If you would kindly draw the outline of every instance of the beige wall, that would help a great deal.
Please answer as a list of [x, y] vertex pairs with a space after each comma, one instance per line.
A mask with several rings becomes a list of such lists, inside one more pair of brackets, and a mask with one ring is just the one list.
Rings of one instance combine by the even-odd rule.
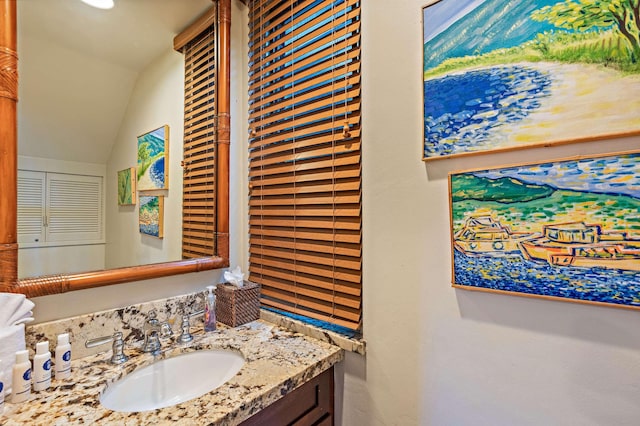
[[136, 72], [91, 56], [64, 47], [49, 40], [35, 38], [20, 32], [18, 46], [19, 62], [18, 143], [18, 151], [20, 155], [89, 163], [106, 164], [110, 150], [124, 116], [124, 112], [137, 76]]
[[[422, 96], [421, 71], [421, 1], [368, 0], [363, 2], [363, 111], [364, 319], [367, 357], [350, 354], [339, 368], [338, 423], [349, 426], [414, 425], [635, 425], [640, 415], [640, 331], [637, 312], [558, 302], [451, 289], [447, 173], [452, 170], [582, 154], [640, 148], [640, 138], [563, 146], [426, 164], [421, 161]], [[215, 279], [214, 273], [163, 279], [36, 299], [38, 320], [132, 302], [151, 299], [202, 287], [208, 279]], [[246, 112], [245, 79], [234, 79], [232, 146], [232, 236], [232, 263], [246, 263]], [[237, 19], [244, 8], [234, 1], [234, 52], [246, 47], [246, 21]], [[245, 70], [245, 54], [234, 54], [234, 70]]]
[[[180, 163], [182, 159], [184, 79], [184, 62], [183, 55], [168, 47], [167, 51], [144, 69], [139, 75], [131, 94], [125, 114], [107, 164], [106, 197], [107, 235], [106, 258], [105, 263], [107, 268], [121, 267], [181, 259], [182, 170]], [[169, 169], [168, 190], [158, 193], [164, 196], [164, 235], [162, 239], [139, 233], [138, 220], [139, 202], [131, 206], [119, 206], [117, 202], [117, 171], [137, 166], [137, 137], [165, 125], [169, 125]], [[142, 194], [137, 191], [136, 200]]]
[[447, 175], [449, 171], [582, 154], [640, 148], [640, 138], [571, 145], [455, 160], [441, 160], [425, 164], [421, 160], [422, 110], [422, 39], [421, 14], [425, 1], [413, 0], [394, 1], [374, 0], [363, 2], [363, 109], [364, 321], [367, 357], [347, 356], [342, 425], [636, 425], [640, 416], [640, 333], [638, 312], [568, 303], [457, 290], [450, 287], [451, 272]]

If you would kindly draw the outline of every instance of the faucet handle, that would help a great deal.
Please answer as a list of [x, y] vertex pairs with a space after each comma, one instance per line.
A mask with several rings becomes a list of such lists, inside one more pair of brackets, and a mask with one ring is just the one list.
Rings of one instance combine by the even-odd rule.
[[204, 314], [204, 310], [197, 311], [190, 314], [187, 313], [183, 304], [182, 306], [182, 314], [181, 329], [181, 333], [177, 340], [178, 342], [183, 343], [187, 343], [193, 340], [193, 336], [190, 332], [190, 318]]
[[160, 337], [163, 338], [168, 338], [172, 337], [174, 333], [173, 332], [171, 325], [169, 322], [162, 322], [160, 325]]
[[156, 309], [152, 309], [147, 313], [147, 317], [146, 319], [147, 321], [152, 323], [156, 321], [158, 321], [157, 318], [157, 311]]
[[190, 316], [183, 311], [181, 329], [181, 333], [177, 340], [181, 343], [187, 343], [193, 340], [193, 336], [190, 332], [190, 321], [189, 323]]
[[110, 361], [113, 364], [121, 364], [127, 361], [128, 357], [124, 353], [124, 347], [123, 332], [116, 332], [111, 336], [104, 336], [88, 340], [84, 343], [86, 348], [90, 348], [108, 343], [113, 341], [112, 350], [113, 353]]

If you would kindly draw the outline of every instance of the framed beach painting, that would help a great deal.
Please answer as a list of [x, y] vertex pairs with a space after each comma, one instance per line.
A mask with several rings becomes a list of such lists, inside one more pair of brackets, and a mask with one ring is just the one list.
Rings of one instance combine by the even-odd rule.
[[118, 184], [117, 194], [118, 198], [118, 205], [135, 205], [136, 195], [136, 175], [135, 168], [131, 167], [117, 172]]
[[640, 308], [640, 152], [601, 156], [454, 173], [449, 174], [453, 277], [453, 287], [619, 306]]
[[169, 126], [165, 125], [137, 137], [138, 156], [137, 165], [137, 178], [139, 191], [168, 189], [169, 160], [168, 156], [169, 148]]
[[640, 27], [637, 2], [604, 0], [441, 0], [423, 7], [423, 30], [424, 160], [561, 143], [578, 142], [640, 133]]
[[139, 202], [139, 225], [140, 233], [163, 239], [164, 204], [164, 197], [160, 196], [147, 196], [141, 195]]

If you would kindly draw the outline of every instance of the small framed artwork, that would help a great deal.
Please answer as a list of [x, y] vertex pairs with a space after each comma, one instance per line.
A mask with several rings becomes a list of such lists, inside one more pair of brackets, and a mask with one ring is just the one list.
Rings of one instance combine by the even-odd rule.
[[137, 179], [139, 191], [168, 189], [169, 160], [168, 156], [169, 148], [169, 126], [165, 125], [137, 137], [138, 156], [137, 163]]
[[423, 8], [423, 91], [424, 97], [423, 160], [557, 144], [577, 142], [640, 134], [640, 47], [638, 9], [633, 2], [588, 2], [565, 0], [514, 1], [510, 0], [438, 0]]
[[164, 204], [164, 197], [155, 195], [151, 196], [141, 195], [139, 202], [139, 225], [140, 233], [163, 239]]
[[135, 205], [136, 195], [136, 175], [135, 168], [131, 167], [117, 172], [118, 184], [118, 205]]
[[449, 177], [453, 276], [453, 286], [462, 288], [640, 309], [640, 152], [634, 152], [518, 165], [509, 167], [451, 173]]

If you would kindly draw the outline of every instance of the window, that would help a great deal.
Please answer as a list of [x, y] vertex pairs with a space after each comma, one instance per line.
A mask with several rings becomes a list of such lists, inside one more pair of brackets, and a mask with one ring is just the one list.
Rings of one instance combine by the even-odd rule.
[[250, 218], [250, 279], [261, 284], [261, 299], [264, 306], [324, 321], [357, 330], [361, 323], [362, 270], [361, 265], [360, 58], [360, 2], [353, 0], [317, 1], [271, 0], [255, 0], [250, 5], [249, 28], [249, 138]]
[[18, 241], [22, 247], [31, 247], [68, 244], [104, 243], [103, 181], [101, 176], [90, 176], [19, 170], [18, 175]]
[[[201, 33], [182, 47], [185, 61], [185, 102], [183, 164], [183, 235], [182, 258], [211, 257], [218, 252], [216, 246], [216, 166], [216, 36], [215, 24], [211, 24]], [[205, 16], [215, 16], [215, 12], [211, 11]]]

